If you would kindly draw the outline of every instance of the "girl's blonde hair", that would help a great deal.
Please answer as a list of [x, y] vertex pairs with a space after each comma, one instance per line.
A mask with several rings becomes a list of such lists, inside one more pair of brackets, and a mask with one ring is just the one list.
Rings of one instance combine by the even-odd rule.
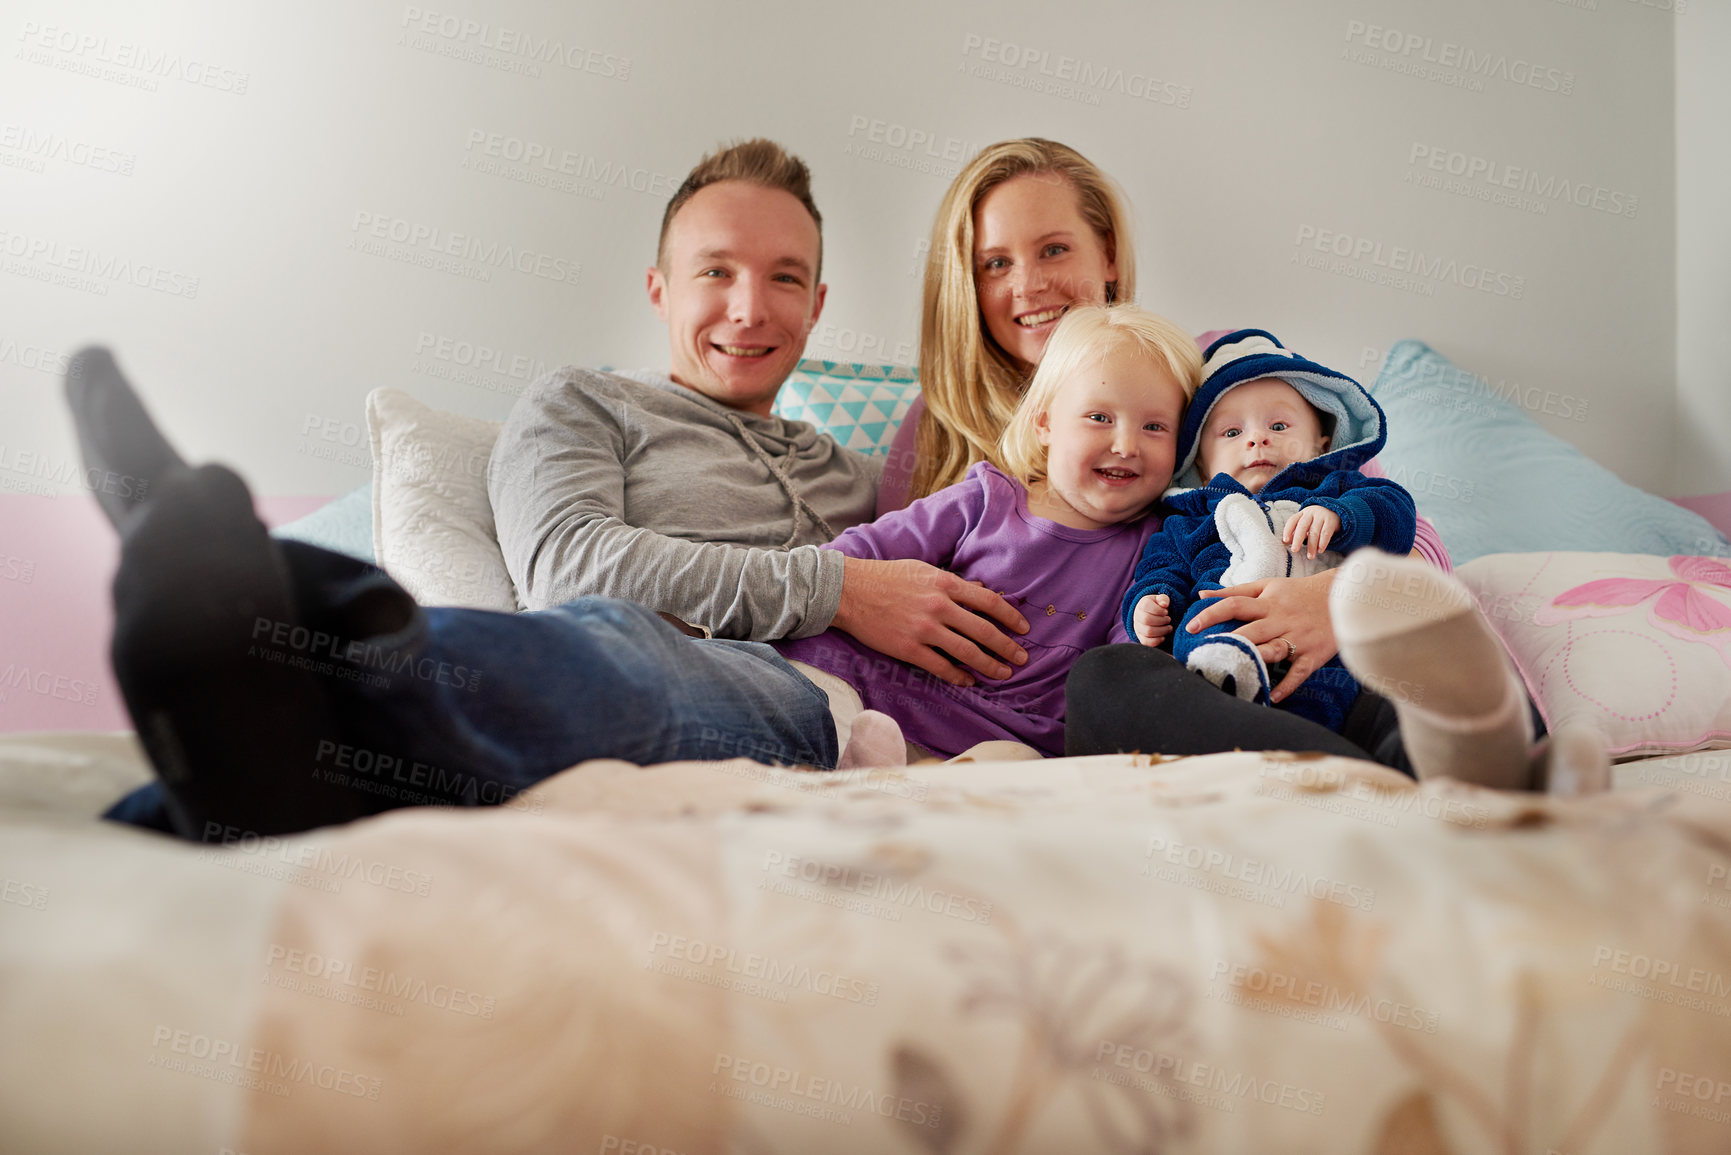
[[1134, 300], [1134, 250], [1123, 195], [1104, 173], [1071, 147], [1039, 137], [997, 143], [984, 149], [965, 166], [948, 188], [934, 224], [924, 283], [919, 372], [925, 411], [917, 432], [917, 455], [910, 483], [910, 498], [919, 498], [960, 480], [973, 463], [990, 457], [1020, 399], [1025, 382], [1021, 366], [983, 331], [975, 282], [974, 258], [974, 211], [986, 194], [1006, 181], [1026, 174], [1053, 173], [1075, 188], [1081, 214], [1117, 265], [1118, 281], [1106, 284], [1107, 303]]
[[1112, 306], [1075, 306], [1065, 315], [1049, 339], [1043, 358], [1025, 394], [1007, 423], [996, 448], [995, 464], [1027, 486], [1046, 476], [1047, 452], [1036, 434], [1036, 419], [1049, 409], [1061, 385], [1089, 362], [1124, 347], [1163, 364], [1180, 387], [1187, 405], [1201, 381], [1202, 355], [1194, 339], [1176, 323], [1131, 304]]

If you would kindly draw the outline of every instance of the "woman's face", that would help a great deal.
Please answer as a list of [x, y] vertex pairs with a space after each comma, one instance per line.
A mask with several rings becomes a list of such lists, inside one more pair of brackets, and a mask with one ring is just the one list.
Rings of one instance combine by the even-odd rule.
[[1028, 372], [1038, 364], [1050, 335], [1064, 311], [1077, 302], [1104, 303], [1107, 284], [1117, 280], [1117, 269], [1104, 244], [1080, 213], [1077, 191], [1067, 179], [1052, 173], [1030, 173], [1007, 180], [987, 193], [974, 209], [974, 274], [982, 322], [988, 334]]

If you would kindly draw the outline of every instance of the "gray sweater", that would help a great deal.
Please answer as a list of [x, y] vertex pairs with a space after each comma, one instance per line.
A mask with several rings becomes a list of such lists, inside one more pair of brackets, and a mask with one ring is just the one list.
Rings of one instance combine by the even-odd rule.
[[814, 546], [873, 516], [881, 462], [844, 448], [809, 424], [734, 411], [653, 371], [622, 375], [566, 367], [539, 380], [515, 403], [493, 451], [488, 489], [507, 569], [526, 608], [543, 609], [587, 594], [625, 598], [712, 630], [717, 636], [761, 640], [809, 636], [828, 628], [840, 601], [843, 556]]

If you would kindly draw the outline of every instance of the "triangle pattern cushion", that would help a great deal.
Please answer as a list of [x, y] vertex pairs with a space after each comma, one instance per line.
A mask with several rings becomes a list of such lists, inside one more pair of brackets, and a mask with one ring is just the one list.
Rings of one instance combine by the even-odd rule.
[[916, 372], [912, 368], [892, 365], [849, 364], [810, 359], [802, 361], [778, 394], [773, 412], [791, 420], [806, 421], [835, 438], [840, 444], [870, 455], [887, 455], [900, 421], [920, 392]]

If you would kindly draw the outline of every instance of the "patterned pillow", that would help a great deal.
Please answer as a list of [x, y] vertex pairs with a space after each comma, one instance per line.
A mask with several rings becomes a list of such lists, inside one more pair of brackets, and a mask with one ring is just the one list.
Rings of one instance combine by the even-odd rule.
[[1614, 756], [1660, 755], [1731, 746], [1731, 564], [1713, 557], [1556, 552], [1489, 555], [1466, 564], [1457, 571], [1500, 636], [1552, 730], [1567, 722], [1589, 722], [1605, 734]]
[[887, 455], [897, 429], [919, 391], [916, 372], [906, 367], [839, 363], [804, 359], [781, 389], [773, 411], [784, 418], [808, 422], [834, 437], [842, 445], [870, 455]]

